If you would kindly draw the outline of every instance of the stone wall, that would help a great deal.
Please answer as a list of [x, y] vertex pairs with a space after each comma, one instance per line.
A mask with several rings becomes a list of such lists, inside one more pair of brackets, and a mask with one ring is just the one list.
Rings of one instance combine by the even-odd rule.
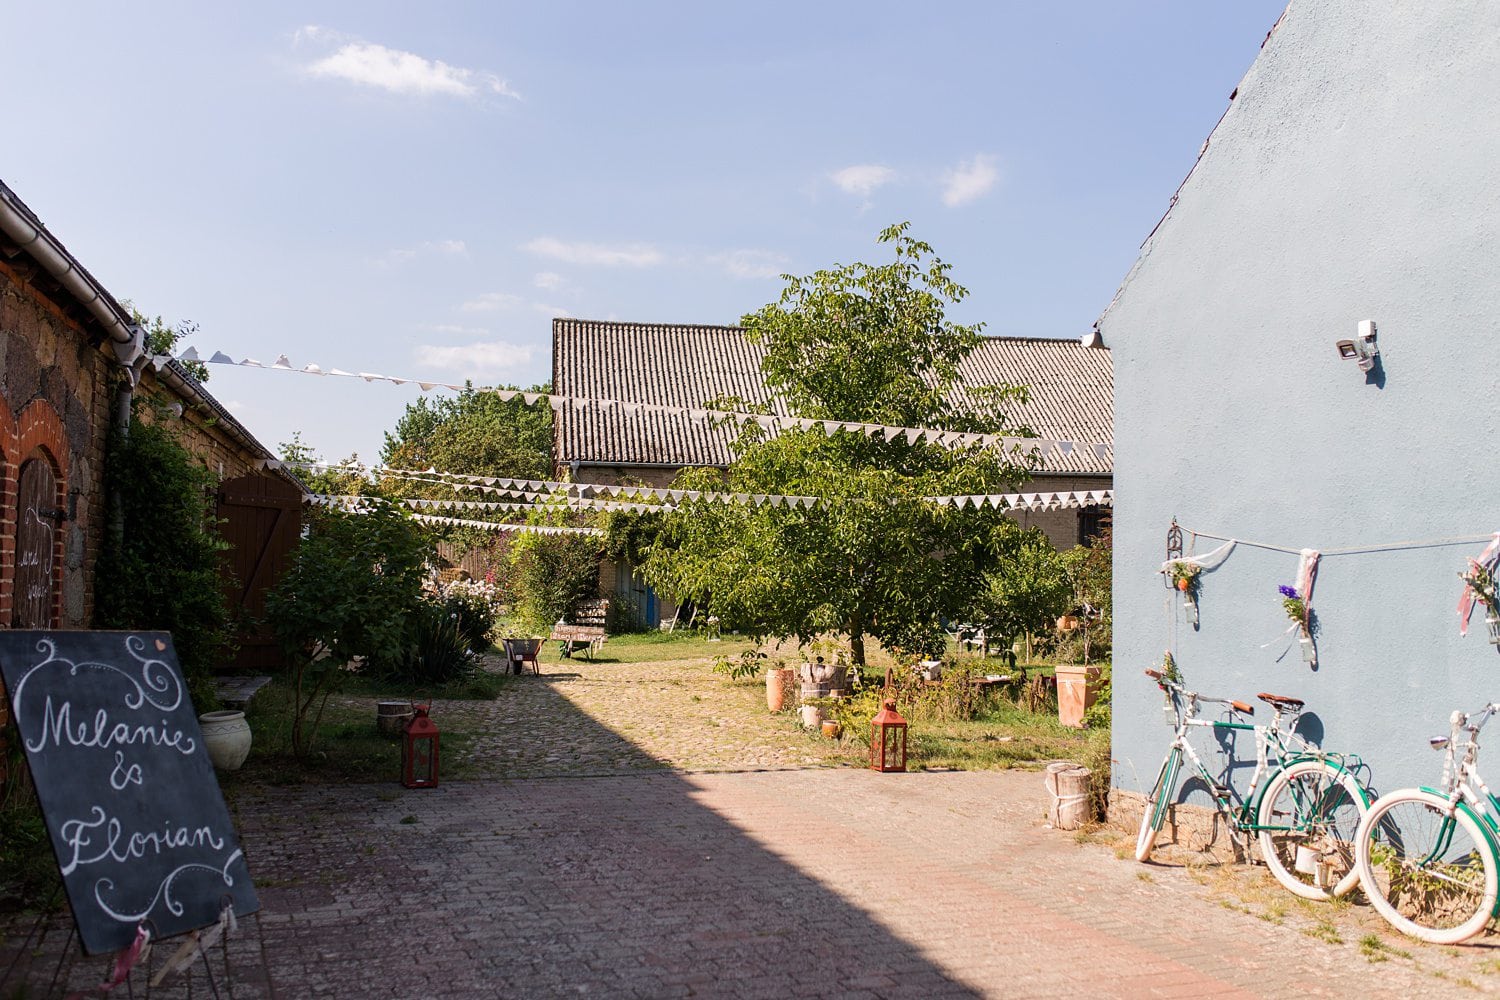
[[0, 262], [0, 452], [4, 455], [0, 476], [0, 626], [9, 626], [12, 619], [17, 518], [17, 480], [21, 464], [29, 458], [40, 457], [50, 464], [57, 480], [57, 508], [70, 515], [58, 527], [52, 625], [71, 628], [87, 627], [93, 615], [92, 572], [103, 530], [104, 506], [101, 484], [104, 450], [108, 434], [115, 365], [107, 347], [92, 346], [85, 331], [11, 267]]

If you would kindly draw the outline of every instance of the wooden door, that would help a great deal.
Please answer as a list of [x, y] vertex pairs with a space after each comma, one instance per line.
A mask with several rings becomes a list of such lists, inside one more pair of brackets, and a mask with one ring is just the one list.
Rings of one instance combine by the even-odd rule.
[[57, 626], [55, 611], [59, 607], [57, 562], [59, 503], [56, 477], [50, 463], [43, 457], [34, 457], [24, 462], [19, 471], [15, 577], [12, 604], [12, 627], [23, 629], [49, 629]]
[[238, 650], [229, 668], [236, 671], [266, 671], [282, 666], [282, 659], [275, 637], [265, 617], [265, 595], [281, 578], [300, 538], [302, 490], [277, 475], [252, 475], [222, 482], [218, 495], [217, 514], [221, 536], [230, 546], [225, 563], [225, 591], [231, 613], [239, 616]]

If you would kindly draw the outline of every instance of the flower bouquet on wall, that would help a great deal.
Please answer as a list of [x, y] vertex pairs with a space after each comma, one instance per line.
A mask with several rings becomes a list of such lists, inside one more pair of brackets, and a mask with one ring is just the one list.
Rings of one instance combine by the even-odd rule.
[[[1482, 604], [1485, 610], [1485, 617], [1490, 643], [1500, 645], [1500, 602], [1497, 598], [1496, 581], [1492, 567], [1470, 557], [1467, 569], [1460, 574], [1465, 584], [1465, 598], [1471, 607], [1473, 603]], [[1464, 614], [1464, 626], [1461, 631], [1466, 629], [1468, 615]]]
[[1172, 561], [1169, 565], [1169, 574], [1172, 586], [1183, 594], [1185, 610], [1192, 624], [1196, 627], [1199, 621], [1197, 601], [1200, 590], [1202, 566], [1184, 561]]
[[1278, 589], [1282, 599], [1283, 610], [1297, 631], [1297, 638], [1303, 661], [1311, 665], [1316, 665], [1316, 649], [1312, 638], [1311, 621], [1311, 611], [1305, 598], [1296, 588], [1288, 585], [1280, 585]]

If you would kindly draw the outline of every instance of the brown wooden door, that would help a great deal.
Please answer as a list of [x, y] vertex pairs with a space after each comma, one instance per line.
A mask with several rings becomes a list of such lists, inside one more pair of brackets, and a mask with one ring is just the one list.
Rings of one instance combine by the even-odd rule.
[[265, 620], [265, 595], [282, 577], [301, 534], [302, 490], [280, 477], [267, 474], [246, 476], [220, 483], [217, 510], [221, 535], [229, 545], [225, 567], [225, 591], [231, 613], [240, 615], [241, 625], [237, 639], [240, 647], [229, 669], [241, 671], [273, 670], [282, 665], [282, 658], [269, 624]]
[[57, 564], [58, 496], [56, 477], [50, 463], [43, 458], [32, 458], [23, 463], [19, 472], [16, 559], [12, 608], [12, 627], [24, 629], [48, 629], [56, 626], [54, 612], [58, 605], [56, 588], [58, 584]]

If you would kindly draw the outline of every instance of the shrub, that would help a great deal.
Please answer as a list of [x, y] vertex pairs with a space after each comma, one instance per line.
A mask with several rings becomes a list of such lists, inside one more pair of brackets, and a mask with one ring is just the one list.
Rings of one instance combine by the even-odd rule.
[[408, 640], [397, 651], [385, 653], [375, 661], [375, 669], [389, 679], [398, 683], [421, 685], [437, 685], [461, 678], [472, 670], [475, 662], [460, 616], [453, 609], [453, 602], [451, 598], [441, 601], [423, 601], [411, 618]]
[[571, 613], [576, 605], [599, 596], [599, 561], [597, 540], [587, 535], [572, 534], [552, 535], [525, 533], [514, 541], [511, 548], [512, 582], [515, 593], [514, 617], [530, 631], [544, 635], [555, 622]]
[[316, 513], [285, 575], [267, 597], [266, 611], [280, 642], [291, 662], [291, 680], [295, 695], [292, 728], [293, 752], [301, 757], [311, 749], [327, 698], [342, 676], [346, 662], [360, 655], [376, 659], [409, 645], [409, 619], [421, 606], [421, 586], [430, 547], [415, 523], [399, 509], [379, 503], [362, 515], [329, 509]]
[[123, 537], [108, 538], [97, 564], [95, 626], [100, 628], [169, 631], [194, 702], [201, 707], [213, 700], [212, 675], [217, 662], [229, 647], [232, 636], [221, 571], [221, 555], [227, 546], [213, 530], [209, 500], [217, 478], [199, 464], [163, 429], [132, 419], [129, 436], [112, 439], [105, 466], [106, 487], [111, 503], [119, 503], [124, 521]]
[[483, 581], [456, 580], [443, 589], [443, 602], [448, 614], [457, 619], [459, 632], [467, 644], [468, 649], [479, 651], [487, 649], [490, 644], [490, 634], [496, 623], [500, 608], [496, 587]]

